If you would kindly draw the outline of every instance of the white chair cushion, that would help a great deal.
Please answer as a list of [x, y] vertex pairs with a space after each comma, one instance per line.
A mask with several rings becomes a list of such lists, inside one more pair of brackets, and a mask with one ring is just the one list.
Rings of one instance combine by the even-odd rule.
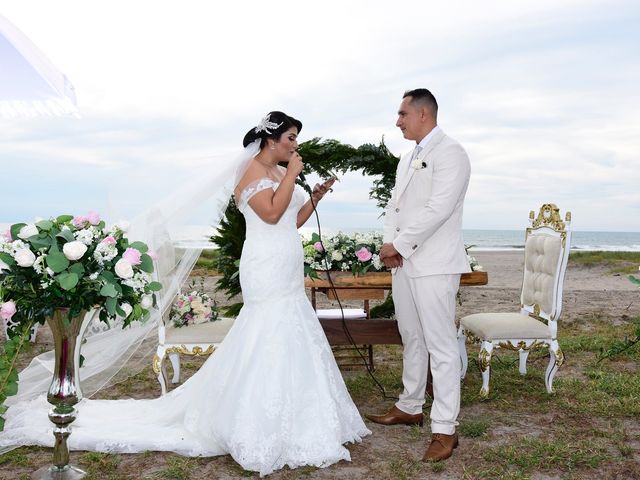
[[[342, 319], [342, 313], [340, 309], [318, 309], [316, 312], [319, 319]], [[351, 319], [366, 318], [367, 316], [366, 312], [362, 309], [352, 308], [354, 309], [344, 309], [344, 319]]]
[[480, 313], [463, 317], [460, 322], [463, 329], [471, 332], [483, 340], [518, 339], [550, 339], [551, 337], [549, 328], [546, 324], [529, 316], [518, 313]]
[[551, 313], [553, 309], [554, 286], [556, 282], [556, 276], [562, 248], [562, 241], [561, 237], [545, 234], [535, 233], [529, 235], [526, 241], [525, 250], [524, 278], [522, 292], [522, 304], [527, 305], [537, 304], [543, 312]]
[[234, 323], [235, 318], [223, 318], [213, 322], [209, 322], [177, 328], [173, 326], [167, 326], [165, 333], [165, 344], [186, 344], [197, 343], [216, 344], [222, 341]]

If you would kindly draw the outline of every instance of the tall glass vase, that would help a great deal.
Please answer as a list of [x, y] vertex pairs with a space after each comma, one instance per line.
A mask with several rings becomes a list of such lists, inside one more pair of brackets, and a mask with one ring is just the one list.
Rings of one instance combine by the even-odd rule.
[[55, 367], [52, 381], [48, 391], [47, 400], [54, 406], [49, 412], [49, 418], [55, 426], [53, 432], [55, 439], [52, 466], [42, 468], [32, 474], [32, 480], [72, 480], [84, 478], [85, 474], [82, 470], [69, 464], [69, 449], [66, 441], [71, 432], [70, 424], [76, 419], [76, 411], [74, 406], [81, 400], [82, 396], [79, 385], [79, 350], [82, 338], [82, 334], [87, 325], [84, 321], [87, 311], [81, 311], [77, 316], [69, 318], [69, 308], [60, 308], [55, 310], [53, 316], [47, 320], [53, 335], [55, 351]]

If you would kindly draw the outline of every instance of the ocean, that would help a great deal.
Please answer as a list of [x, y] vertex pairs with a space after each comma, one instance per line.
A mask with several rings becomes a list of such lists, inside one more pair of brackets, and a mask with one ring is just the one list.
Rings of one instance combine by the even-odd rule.
[[[571, 251], [640, 251], [640, 232], [624, 232], [572, 231]], [[465, 244], [472, 246], [471, 251], [501, 251], [520, 250], [524, 248], [524, 230], [478, 230], [464, 229], [463, 234]], [[179, 246], [210, 249], [214, 246], [207, 241], [207, 237], [213, 233], [213, 228], [206, 226], [190, 226], [174, 237]], [[382, 232], [378, 229], [368, 229], [343, 229], [339, 231], [350, 234], [356, 232], [363, 233]], [[303, 236], [308, 238], [316, 229], [309, 227], [302, 227], [299, 231]], [[325, 237], [337, 233], [338, 229], [326, 228], [321, 232]], [[10, 226], [7, 224], [0, 224], [0, 232], [4, 231]]]

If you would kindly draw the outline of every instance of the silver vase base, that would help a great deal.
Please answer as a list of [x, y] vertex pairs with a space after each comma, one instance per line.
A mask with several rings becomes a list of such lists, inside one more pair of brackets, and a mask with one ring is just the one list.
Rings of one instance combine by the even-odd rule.
[[86, 474], [83, 470], [68, 464], [66, 468], [61, 470], [51, 466], [43, 467], [38, 470], [31, 475], [31, 480], [75, 480], [84, 478]]

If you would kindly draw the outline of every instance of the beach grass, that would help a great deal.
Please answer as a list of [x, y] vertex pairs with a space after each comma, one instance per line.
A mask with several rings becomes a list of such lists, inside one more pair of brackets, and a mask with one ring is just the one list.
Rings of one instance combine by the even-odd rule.
[[603, 265], [609, 268], [609, 273], [625, 273], [630, 274], [638, 272], [638, 268], [640, 265], [640, 252], [616, 251], [587, 251], [583, 252], [571, 252], [569, 258], [569, 265], [592, 267], [598, 265]]

